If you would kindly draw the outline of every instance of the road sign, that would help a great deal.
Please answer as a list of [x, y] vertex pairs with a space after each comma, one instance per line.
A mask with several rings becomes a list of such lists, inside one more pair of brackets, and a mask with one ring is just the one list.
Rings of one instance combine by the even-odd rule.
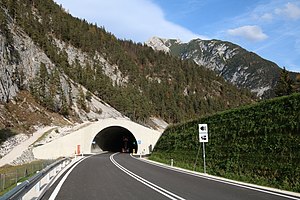
[[200, 135], [199, 133], [199, 142], [206, 142], [204, 143], [208, 142], [208, 135], [206, 132], [205, 134], [201, 133]]
[[199, 142], [208, 142], [208, 128], [207, 124], [199, 124]]
[[141, 144], [143, 142], [140, 140], [138, 140], [138, 144]]

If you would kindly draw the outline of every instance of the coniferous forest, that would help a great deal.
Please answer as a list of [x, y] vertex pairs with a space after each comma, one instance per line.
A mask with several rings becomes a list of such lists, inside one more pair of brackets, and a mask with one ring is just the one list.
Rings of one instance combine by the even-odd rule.
[[[55, 73], [64, 73], [74, 81], [80, 84], [125, 115], [138, 122], [146, 122], [149, 117], [153, 116], [160, 117], [169, 122], [177, 122], [235, 107], [252, 102], [251, 94], [246, 90], [241, 90], [228, 83], [211, 71], [188, 60], [184, 61], [180, 59], [162, 52], [156, 52], [143, 44], [118, 39], [99, 25], [89, 23], [84, 20], [73, 17], [62, 8], [51, 0], [2, 0], [1, 5], [1, 12], [6, 12], [10, 15], [1, 14], [1, 25], [4, 26], [10, 22], [22, 28], [30, 37], [47, 55], [57, 67], [56, 72], [47, 73], [43, 72], [43, 63], [37, 77], [49, 81], [42, 83], [49, 87], [54, 87], [60, 90], [59, 84], [55, 83]], [[67, 53], [54, 44], [57, 39], [88, 54], [92, 62], [83, 65], [78, 62], [69, 63]], [[127, 78], [126, 84], [117, 85], [107, 76], [103, 72], [102, 64], [96, 59], [96, 55], [100, 55], [112, 65], [117, 65], [123, 76]], [[36, 88], [41, 83], [31, 83], [31, 91], [41, 104], [51, 110], [57, 111], [53, 103], [51, 93], [46, 95], [42, 87]], [[61, 114], [68, 115], [70, 106], [65, 103], [67, 97], [63, 95], [63, 107], [59, 109]]]

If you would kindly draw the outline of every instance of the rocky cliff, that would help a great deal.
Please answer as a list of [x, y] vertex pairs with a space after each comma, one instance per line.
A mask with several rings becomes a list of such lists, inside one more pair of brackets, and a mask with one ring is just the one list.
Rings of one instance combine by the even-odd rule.
[[[20, 91], [32, 91], [31, 85], [39, 78], [41, 69], [41, 63], [46, 69], [49, 75], [58, 68], [53, 62], [44, 52], [41, 48], [37, 46], [29, 36], [19, 27], [10, 20], [6, 24], [10, 39], [1, 30], [0, 35], [0, 101], [3, 106], [0, 113], [0, 127], [15, 126], [12, 119], [10, 123], [9, 111], [9, 102], [12, 101], [12, 105], [20, 103], [24, 106], [24, 102], [30, 98], [24, 96], [24, 93], [20, 95]], [[88, 109], [82, 109], [78, 104], [80, 96], [79, 94], [82, 89], [85, 95], [88, 91], [81, 85], [73, 81], [63, 72], [59, 70], [58, 77], [58, 83], [61, 88], [62, 94], [58, 91], [55, 91], [54, 98], [54, 107], [58, 110], [62, 108], [62, 98], [66, 98], [66, 103], [72, 108], [74, 121], [82, 121], [113, 117], [123, 117], [122, 114], [94, 95], [91, 96], [89, 100], [83, 99]], [[77, 49], [59, 40], [55, 40], [55, 45], [61, 48], [65, 48], [68, 54], [69, 62], [72, 63], [76, 58], [84, 63], [88, 56]], [[97, 61], [102, 62], [104, 70], [112, 79], [116, 84], [120, 84], [125, 81], [120, 78], [120, 73], [112, 74], [111, 71], [116, 69], [108, 64], [103, 58], [99, 57]], [[32, 111], [39, 108], [30, 104], [32, 107]], [[50, 93], [50, 88], [45, 88], [46, 93]], [[16, 113], [16, 118], [18, 118]]]

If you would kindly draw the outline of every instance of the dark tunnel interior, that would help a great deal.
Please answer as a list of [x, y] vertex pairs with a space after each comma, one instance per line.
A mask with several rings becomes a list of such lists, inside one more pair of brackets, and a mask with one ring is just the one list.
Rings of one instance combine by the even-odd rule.
[[98, 133], [94, 139], [92, 146], [99, 146], [103, 151], [118, 152], [124, 152], [128, 153], [137, 152], [137, 142], [135, 138], [132, 133], [128, 130], [122, 127], [117, 126], [113, 126], [104, 129]]

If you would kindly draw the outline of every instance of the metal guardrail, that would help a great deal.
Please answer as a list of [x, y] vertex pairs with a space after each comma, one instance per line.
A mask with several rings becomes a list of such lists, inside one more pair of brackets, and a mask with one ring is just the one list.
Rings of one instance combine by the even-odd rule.
[[19, 185], [18, 185], [8, 192], [2, 196], [1, 195], [0, 200], [13, 200], [20, 199], [33, 187], [49, 172], [58, 165], [67, 160], [69, 160], [69, 158], [65, 158], [61, 160], [59, 160], [57, 161], [47, 167], [29, 179], [23, 182]]

